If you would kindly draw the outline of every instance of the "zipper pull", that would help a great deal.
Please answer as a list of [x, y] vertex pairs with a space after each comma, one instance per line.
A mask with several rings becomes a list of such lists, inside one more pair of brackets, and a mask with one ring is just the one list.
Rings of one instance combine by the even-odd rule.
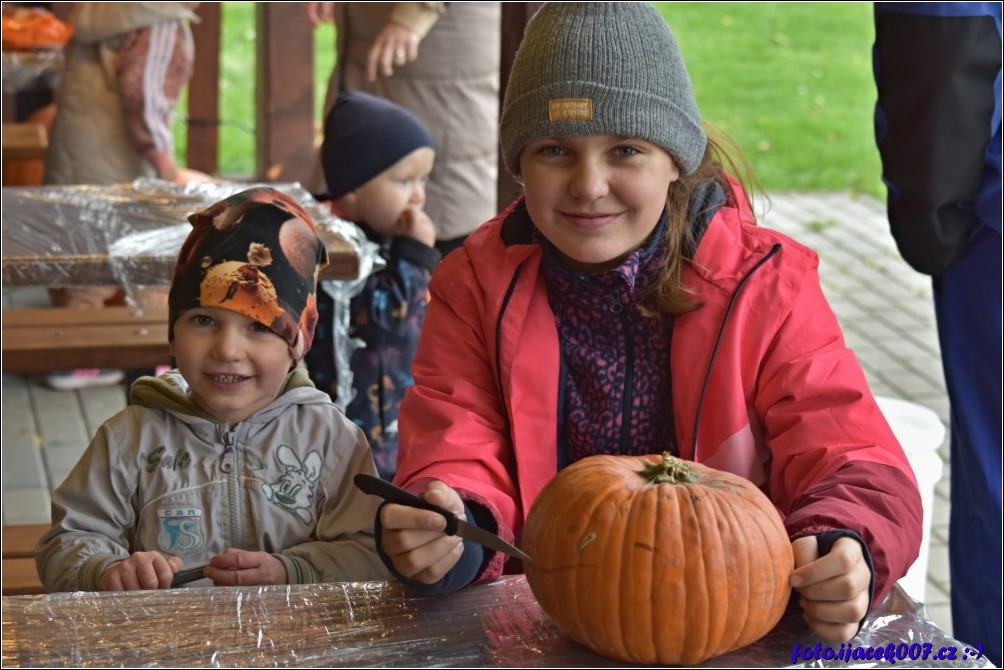
[[236, 441], [236, 437], [233, 431], [228, 430], [223, 433], [222, 437], [225, 447], [223, 455], [221, 468], [222, 472], [229, 474], [233, 468], [232, 459], [228, 456], [233, 453]]
[[222, 436], [225, 447], [225, 452], [223, 453], [228, 453], [232, 452], [236, 443], [236, 437], [234, 432], [228, 429]]
[[624, 307], [621, 301], [621, 292], [619, 289], [615, 289], [612, 293], [610, 306], [609, 307], [609, 312], [617, 314], [623, 311]]

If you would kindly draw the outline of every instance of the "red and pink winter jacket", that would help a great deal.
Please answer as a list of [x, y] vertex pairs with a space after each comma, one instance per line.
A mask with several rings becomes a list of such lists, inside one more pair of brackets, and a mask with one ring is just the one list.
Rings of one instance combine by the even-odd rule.
[[[682, 277], [701, 307], [674, 318], [670, 357], [673, 415], [680, 456], [747, 477], [774, 501], [791, 538], [840, 528], [856, 532], [868, 546], [874, 566], [875, 602], [879, 602], [918, 556], [922, 526], [922, 507], [916, 482], [907, 458], [877, 406], [854, 354], [847, 348], [836, 319], [820, 288], [817, 255], [784, 235], [755, 225], [745, 200], [741, 206], [722, 205], [710, 221]], [[430, 282], [431, 299], [413, 367], [414, 385], [407, 393], [399, 414], [400, 448], [396, 483], [421, 492], [432, 478], [441, 480], [490, 513], [497, 532], [510, 541], [518, 539], [533, 499], [558, 470], [559, 341], [541, 270], [542, 247], [534, 242], [529, 221], [519, 202], [471, 234], [463, 248], [446, 256]], [[505, 556], [493, 553], [478, 579], [485, 582], [501, 575]]]

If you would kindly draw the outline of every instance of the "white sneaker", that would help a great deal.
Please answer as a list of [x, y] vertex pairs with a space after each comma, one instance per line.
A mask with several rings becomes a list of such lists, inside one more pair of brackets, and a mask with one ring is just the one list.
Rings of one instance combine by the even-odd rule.
[[113, 369], [105, 369], [89, 368], [55, 372], [46, 376], [46, 384], [55, 390], [70, 391], [94, 387], [106, 386], [121, 383], [125, 377], [123, 370]]

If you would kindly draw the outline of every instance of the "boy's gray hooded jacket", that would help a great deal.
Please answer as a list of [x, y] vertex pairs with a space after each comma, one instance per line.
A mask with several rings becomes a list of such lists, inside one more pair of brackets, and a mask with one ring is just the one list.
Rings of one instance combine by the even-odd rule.
[[103, 424], [75, 468], [55, 492], [52, 505], [53, 527], [39, 542], [36, 553], [39, 573], [47, 591], [97, 590], [100, 577], [108, 566], [136, 551], [154, 551], [183, 557], [186, 568], [203, 564], [229, 547], [270, 552], [284, 562], [290, 583], [384, 579], [389, 576], [375, 552], [372, 527], [379, 500], [361, 493], [351, 482], [356, 473], [376, 474], [370, 450], [362, 432], [321, 392], [311, 386], [303, 369], [292, 372], [279, 398], [233, 428], [204, 414], [187, 399], [185, 381], [175, 372], [140, 379], [132, 388], [132, 404]]

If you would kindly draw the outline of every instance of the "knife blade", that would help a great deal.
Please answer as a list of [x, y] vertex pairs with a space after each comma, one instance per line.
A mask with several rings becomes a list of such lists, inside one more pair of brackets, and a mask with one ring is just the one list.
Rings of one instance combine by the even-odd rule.
[[210, 564], [201, 565], [181, 570], [175, 573], [171, 584], [171, 588], [176, 588], [185, 584], [204, 578], [203, 572]]
[[371, 475], [357, 474], [353, 480], [356, 486], [365, 493], [378, 496], [389, 502], [415, 508], [428, 510], [442, 515], [447, 523], [445, 531], [446, 535], [455, 535], [528, 562], [533, 561], [530, 556], [493, 533], [460, 519], [451, 511], [428, 502], [423, 498], [382, 479]]

